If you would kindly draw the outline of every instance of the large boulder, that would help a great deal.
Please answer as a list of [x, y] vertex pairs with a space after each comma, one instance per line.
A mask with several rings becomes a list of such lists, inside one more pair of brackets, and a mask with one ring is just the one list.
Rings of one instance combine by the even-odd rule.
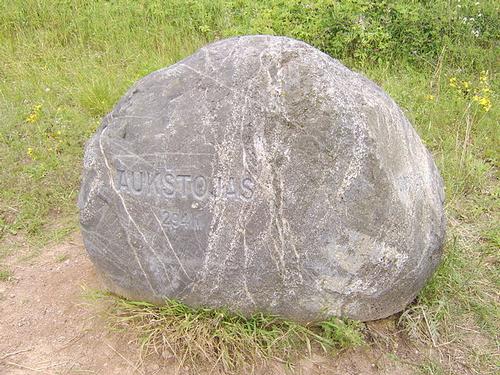
[[439, 262], [445, 231], [443, 182], [432, 158], [399, 107], [376, 84], [309, 45], [293, 39], [271, 36], [246, 36], [223, 40], [206, 46], [184, 60], [142, 78], [123, 97], [86, 146], [82, 184], [79, 199], [81, 228], [87, 252], [112, 291], [127, 297], [159, 303], [170, 297], [194, 306], [225, 307], [248, 314], [259, 310], [305, 322], [332, 316], [342, 316], [366, 321], [385, 317], [403, 309], [416, 296]]

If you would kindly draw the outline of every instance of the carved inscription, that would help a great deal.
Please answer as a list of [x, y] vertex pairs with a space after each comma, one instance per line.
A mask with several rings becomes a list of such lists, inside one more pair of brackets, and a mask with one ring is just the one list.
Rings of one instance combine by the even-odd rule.
[[200, 231], [205, 228], [203, 228], [203, 223], [195, 213], [188, 211], [162, 210], [161, 212], [162, 224], [170, 229], [177, 230], [177, 229], [184, 230], [191, 230]]
[[183, 199], [192, 198], [198, 200], [203, 200], [209, 197], [209, 195], [232, 199], [250, 200], [254, 194], [255, 182], [249, 177], [238, 178], [230, 177], [223, 179], [218, 177], [214, 178], [209, 178], [200, 174], [178, 174], [171, 170], [158, 171], [132, 170], [125, 169], [124, 167], [116, 167], [116, 183], [120, 191], [132, 194], [139, 195], [155, 196], [173, 199]]

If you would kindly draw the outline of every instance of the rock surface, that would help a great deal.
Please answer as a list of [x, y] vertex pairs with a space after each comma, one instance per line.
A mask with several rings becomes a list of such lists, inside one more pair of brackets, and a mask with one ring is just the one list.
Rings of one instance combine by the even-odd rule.
[[443, 184], [435, 163], [399, 107], [374, 83], [311, 46], [289, 38], [269, 36], [246, 36], [219, 41], [203, 48], [181, 62], [146, 76], [128, 91], [86, 146], [82, 186], [79, 198], [81, 228], [88, 253], [112, 291], [136, 299], [160, 302], [166, 297], [179, 299], [193, 306], [227, 307], [248, 314], [261, 310], [304, 322], [335, 315], [362, 320], [380, 319], [401, 310], [416, 296], [439, 262], [445, 232]]

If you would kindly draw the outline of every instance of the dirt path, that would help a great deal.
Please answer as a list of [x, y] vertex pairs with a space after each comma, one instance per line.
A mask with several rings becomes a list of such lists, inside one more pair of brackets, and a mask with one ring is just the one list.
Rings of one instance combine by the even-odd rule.
[[[158, 358], [150, 358], [141, 362], [137, 346], [118, 334], [109, 332], [103, 319], [98, 313], [99, 303], [88, 303], [84, 297], [86, 289], [98, 289], [100, 285], [92, 265], [86, 255], [80, 237], [76, 237], [62, 244], [44, 249], [39, 256], [26, 260], [17, 256], [6, 259], [6, 263], [13, 272], [13, 280], [0, 282], [0, 374], [145, 374], [182, 374], [190, 372], [185, 369], [178, 369], [173, 359], [162, 361]], [[295, 374], [415, 374], [415, 369], [404, 361], [393, 358], [411, 357], [414, 349], [395, 343], [395, 354], [382, 350], [378, 344], [345, 352], [334, 358], [326, 358], [318, 356], [302, 361], [295, 369]], [[271, 364], [264, 369], [258, 370], [259, 374], [282, 374], [286, 372], [278, 364]]]

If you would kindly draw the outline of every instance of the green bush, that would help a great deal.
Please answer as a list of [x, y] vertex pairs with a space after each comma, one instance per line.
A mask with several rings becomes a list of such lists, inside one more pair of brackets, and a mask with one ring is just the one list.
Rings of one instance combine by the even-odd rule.
[[264, 33], [289, 35], [314, 45], [329, 54], [340, 59], [353, 61], [362, 64], [404, 61], [421, 64], [423, 59], [432, 61], [437, 59], [444, 49], [448, 51], [454, 63], [474, 67], [494, 64], [494, 59], [492, 55], [478, 53], [482, 50], [490, 48], [498, 41], [500, 26], [497, 5], [491, 1], [476, 2], [468, 1], [450, 3], [442, 1], [372, 1], [362, 0], [328, 1], [281, 0], [249, 2], [238, 0], [226, 2], [229, 6], [231, 17], [237, 21], [233, 27], [226, 31], [226, 35], [245, 33]]

